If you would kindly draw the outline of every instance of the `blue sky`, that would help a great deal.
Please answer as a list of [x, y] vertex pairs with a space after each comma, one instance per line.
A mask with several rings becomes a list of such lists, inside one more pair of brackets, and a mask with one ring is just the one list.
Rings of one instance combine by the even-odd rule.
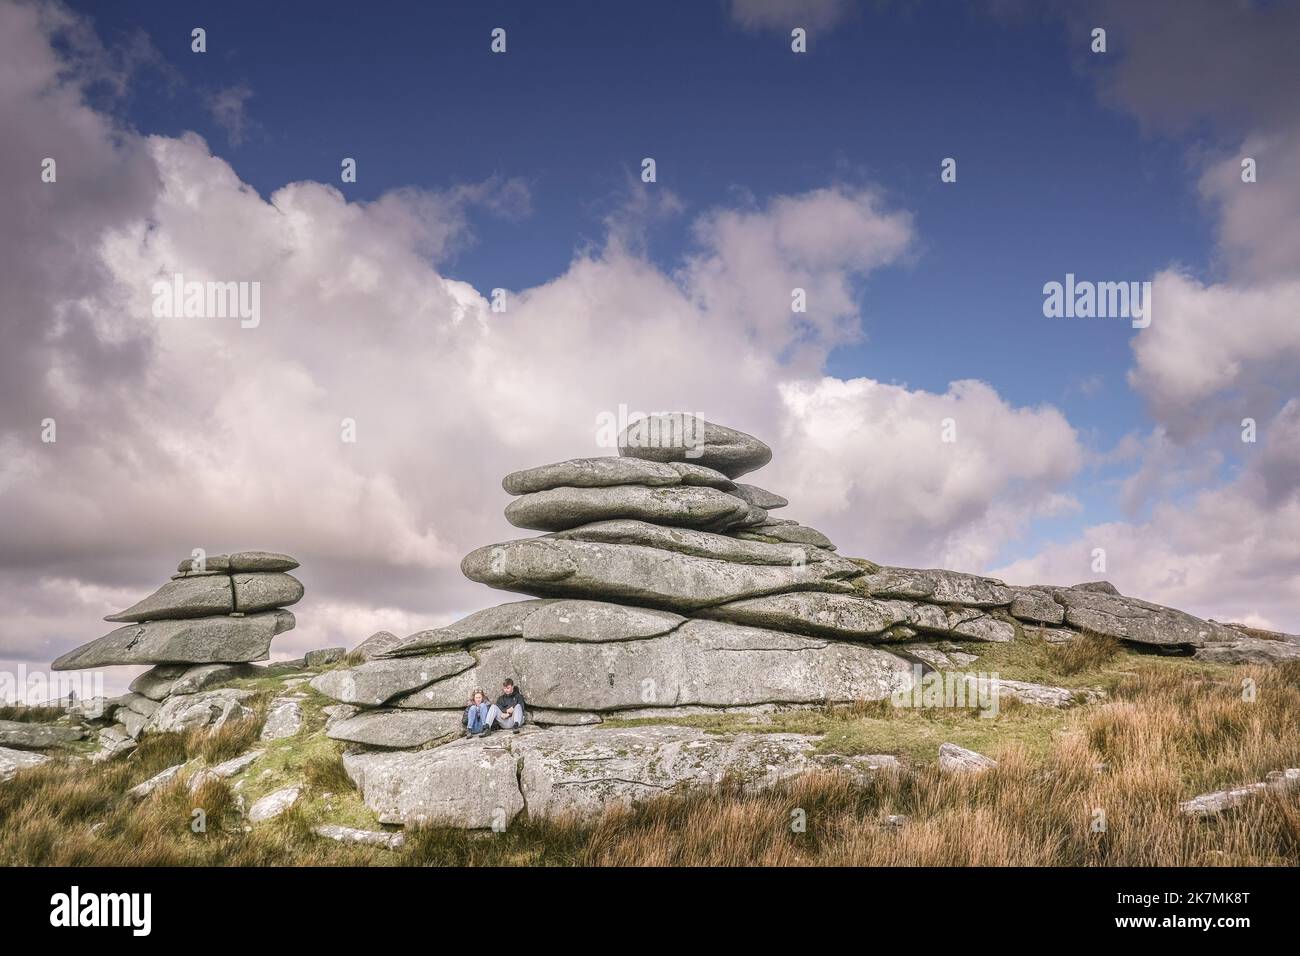
[[[643, 155], [656, 158], [660, 185], [683, 200], [684, 213], [652, 225], [648, 253], [669, 271], [689, 248], [691, 214], [746, 194], [759, 198], [811, 189], [831, 181], [874, 184], [914, 215], [921, 245], [910, 263], [875, 273], [860, 288], [865, 339], [833, 353], [826, 371], [941, 391], [956, 378], [983, 378], [1014, 404], [1055, 403], [1098, 451], [1147, 424], [1140, 401], [1123, 383], [1132, 331], [1125, 322], [1047, 320], [1041, 315], [1042, 283], [1065, 276], [1138, 280], [1175, 262], [1201, 272], [1211, 267], [1211, 229], [1191, 186], [1182, 142], [1143, 133], [1136, 119], [1100, 103], [1094, 71], [1106, 68], [1079, 33], [1050, 18], [996, 19], [951, 3], [942, 16], [921, 16], [901, 5], [870, 9], [810, 36], [810, 53], [794, 56], [783, 32], [741, 30], [721, 4], [279, 4], [273, 19], [255, 2], [84, 4], [106, 38], [144, 30], [167, 62], [155, 82], [138, 84], [126, 106], [128, 119], [143, 132], [198, 131], [263, 196], [299, 178], [335, 182], [341, 156], [358, 158], [359, 182], [340, 186], [350, 198], [370, 199], [401, 185], [441, 188], [494, 175], [523, 178], [531, 188], [532, 214], [515, 220], [483, 215], [475, 222], [477, 241], [443, 269], [482, 290], [537, 285], [562, 271], [577, 248], [602, 236], [603, 218], [625, 193]], [[1018, 548], [1109, 516], [1115, 507], [1110, 487], [1087, 472], [1077, 490], [1086, 511], [1045, 525]], [[243, 85], [250, 91], [242, 141], [214, 121], [206, 99], [220, 89]], [[199, 24], [208, 30], [209, 54], [189, 52], [189, 30]], [[508, 30], [508, 54], [488, 52], [489, 32], [498, 25]], [[958, 183], [939, 182], [939, 162], [950, 155], [958, 160]]]

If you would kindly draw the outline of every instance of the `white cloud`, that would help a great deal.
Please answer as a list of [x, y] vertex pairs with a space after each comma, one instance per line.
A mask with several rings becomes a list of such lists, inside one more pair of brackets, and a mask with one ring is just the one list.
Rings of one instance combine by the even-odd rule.
[[732, 20], [745, 29], [754, 30], [773, 29], [787, 32], [797, 26], [812, 30], [832, 27], [843, 19], [850, 11], [849, 0], [729, 0], [729, 9]]
[[222, 88], [208, 96], [208, 108], [214, 120], [226, 133], [231, 146], [239, 146], [245, 141], [251, 122], [247, 114], [246, 105], [253, 95], [252, 88], [245, 84], [238, 84]]
[[[780, 389], [786, 406], [780, 432], [784, 454], [770, 466], [783, 491], [791, 498], [790, 515], [817, 527], [829, 529], [845, 554], [860, 554], [885, 563], [918, 563], [981, 571], [1034, 518], [1056, 514], [1077, 506], [1059, 491], [1081, 466], [1083, 453], [1074, 430], [1056, 408], [1012, 408], [987, 384], [976, 381], [954, 382], [943, 395], [862, 379], [825, 378], [818, 382], [788, 383]], [[944, 441], [944, 422], [952, 419], [956, 441]]]
[[994, 572], [1014, 583], [1069, 583], [1098, 577], [1091, 570], [1093, 548], [1106, 549], [1106, 576], [1126, 593], [1223, 620], [1239, 620], [1300, 634], [1300, 487], [1294, 478], [1300, 471], [1300, 401], [1292, 401], [1261, 429], [1270, 433], [1268, 442], [1257, 445], [1241, 474], [1229, 483], [1197, 493], [1186, 505], [1160, 503], [1147, 521], [1107, 523], [1088, 528], [1080, 537]]

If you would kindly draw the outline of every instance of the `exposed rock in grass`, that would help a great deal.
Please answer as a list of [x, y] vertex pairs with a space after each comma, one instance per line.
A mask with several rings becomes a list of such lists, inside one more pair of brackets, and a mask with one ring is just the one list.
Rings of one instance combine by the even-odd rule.
[[22, 721], [0, 720], [0, 746], [24, 749], [41, 749], [69, 744], [82, 739], [87, 735], [83, 728], [63, 725]]
[[158, 789], [177, 779], [186, 766], [185, 762], [167, 768], [127, 791], [127, 795], [136, 799], [142, 799], [150, 795]]
[[18, 771], [40, 765], [51, 758], [44, 755], [27, 751], [0, 746], [0, 781], [8, 780]]
[[1194, 657], [1199, 660], [1228, 664], [1272, 664], [1300, 660], [1300, 645], [1288, 641], [1242, 637], [1235, 641], [1204, 645], [1195, 651]]
[[1300, 789], [1300, 768], [1290, 768], [1283, 770], [1271, 772], [1264, 781], [1236, 788], [1202, 794], [1179, 804], [1180, 810], [1186, 814], [1196, 816], [1205, 816], [1217, 814], [1237, 806], [1249, 799], [1270, 790], [1281, 791]]
[[298, 733], [302, 727], [303, 720], [301, 707], [298, 700], [290, 698], [277, 698], [270, 703], [260, 736], [262, 740], [277, 740], [292, 736]]
[[997, 767], [996, 761], [974, 751], [966, 749], [951, 743], [942, 743], [939, 749], [939, 768], [948, 772], [978, 772]]
[[313, 832], [322, 837], [346, 844], [372, 846], [393, 850], [401, 849], [405, 843], [405, 835], [401, 833], [366, 830], [331, 824], [314, 827]]
[[149, 720], [147, 729], [151, 732], [177, 732], [200, 728], [219, 729], [231, 720], [251, 718], [254, 712], [243, 703], [253, 696], [253, 691], [229, 688], [223, 688], [189, 695], [169, 697]]
[[249, 809], [247, 816], [250, 823], [261, 823], [278, 817], [295, 805], [301, 796], [302, 788], [298, 786], [289, 786], [277, 790], [255, 801]]
[[308, 651], [304, 656], [304, 663], [307, 668], [320, 668], [336, 663], [342, 659], [348, 651], [345, 647], [332, 647]]

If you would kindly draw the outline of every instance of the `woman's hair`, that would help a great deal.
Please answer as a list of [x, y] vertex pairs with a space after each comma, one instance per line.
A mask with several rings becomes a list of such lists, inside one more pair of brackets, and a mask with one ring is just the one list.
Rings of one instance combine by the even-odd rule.
[[486, 703], [488, 696], [484, 690], [480, 688], [473, 690], [470, 698], [471, 703], [476, 695], [481, 695]]

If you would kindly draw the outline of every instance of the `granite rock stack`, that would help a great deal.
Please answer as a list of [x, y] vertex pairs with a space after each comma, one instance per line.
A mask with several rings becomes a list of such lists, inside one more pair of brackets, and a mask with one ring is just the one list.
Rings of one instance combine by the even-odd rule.
[[[343, 761], [366, 801], [385, 823], [442, 818], [470, 827], [495, 825], [493, 814], [511, 817], [524, 806], [576, 809], [614, 799], [635, 799], [683, 781], [684, 754], [697, 753], [705, 776], [779, 766], [808, 768], [812, 744], [802, 737], [711, 740], [693, 728], [671, 726], [673, 717], [883, 699], [911, 688], [927, 670], [958, 668], [976, 659], [972, 646], [1033, 636], [1059, 644], [1086, 632], [1183, 653], [1268, 644], [1244, 631], [1120, 595], [1105, 581], [1066, 587], [1015, 587], [992, 578], [947, 571], [889, 567], [841, 556], [820, 531], [771, 514], [789, 504], [784, 496], [737, 480], [772, 460], [769, 446], [750, 435], [687, 415], [667, 414], [637, 421], [620, 436], [618, 457], [581, 458], [506, 475], [507, 519], [517, 527], [546, 533], [478, 548], [462, 561], [463, 574], [475, 581], [528, 596], [401, 639], [382, 633], [366, 643], [365, 663], [319, 675], [311, 687], [339, 702], [326, 733], [350, 744]], [[528, 732], [494, 741], [460, 740], [462, 709], [476, 687], [494, 693], [504, 677], [512, 677], [527, 695]], [[1001, 692], [1038, 706], [1072, 706], [1077, 696], [1059, 688], [1005, 680]], [[670, 726], [602, 729], [607, 721], [657, 717]]]
[[172, 578], [151, 595], [105, 620], [123, 625], [55, 660], [52, 670], [88, 669], [117, 665], [154, 665], [131, 682], [129, 694], [104, 702], [104, 716], [116, 718], [117, 724], [103, 732], [107, 739], [135, 740], [143, 732], [219, 726], [228, 720], [249, 715], [242, 703], [251, 693], [229, 688], [207, 689], [256, 672], [251, 662], [267, 660], [273, 638], [295, 626], [294, 614], [284, 609], [303, 598], [303, 585], [289, 573], [299, 563], [287, 555], [257, 550], [183, 560]]

